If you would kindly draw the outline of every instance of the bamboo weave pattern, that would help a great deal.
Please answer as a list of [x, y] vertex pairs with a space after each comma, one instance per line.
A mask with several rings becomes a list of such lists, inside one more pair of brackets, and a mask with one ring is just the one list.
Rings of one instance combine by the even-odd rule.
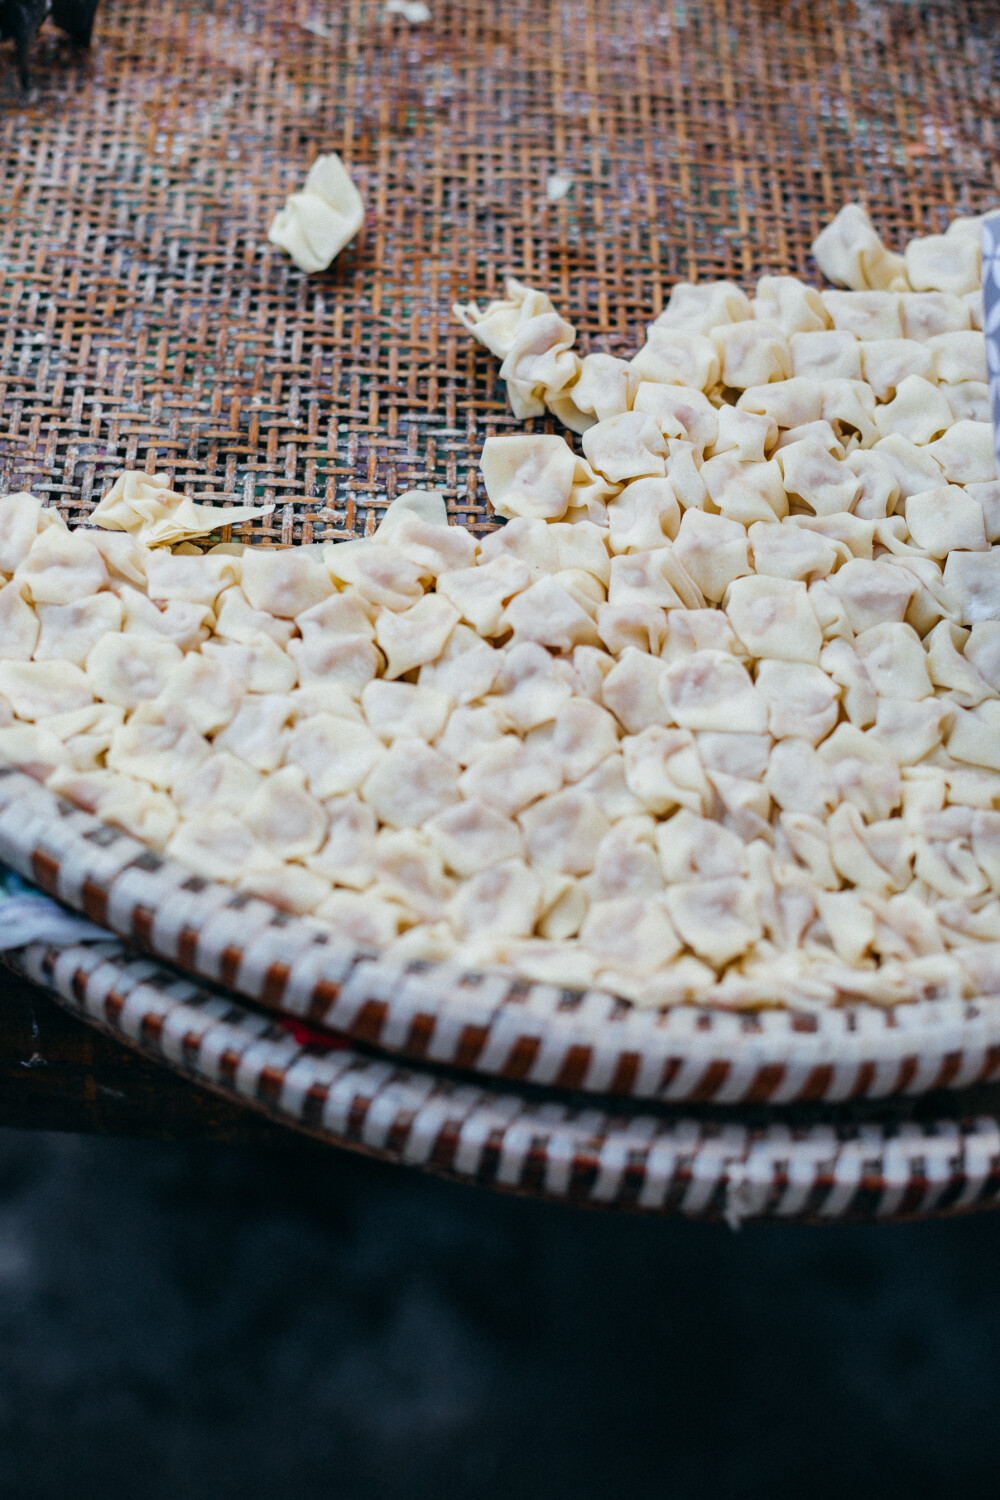
[[[561, 0], [431, 0], [432, 22], [413, 28], [372, 0], [292, 0], [283, 4], [105, 0], [90, 56], [76, 54], [46, 27], [33, 55], [37, 92], [25, 103], [9, 66], [0, 71], [0, 492], [29, 487], [73, 521], [83, 518], [122, 466], [164, 470], [199, 501], [277, 501], [276, 511], [235, 538], [285, 545], [365, 532], [394, 495], [417, 484], [443, 488], [453, 516], [476, 528], [489, 523], [476, 460], [487, 433], [514, 429], [492, 357], [451, 321], [452, 300], [495, 295], [509, 270], [547, 289], [581, 332], [579, 347], [631, 354], [676, 279], [812, 270], [808, 243], [847, 198], [864, 198], [890, 244], [1000, 201], [1000, 44], [991, 0], [832, 0], [820, 8], [805, 0]], [[322, 150], [340, 151], [366, 198], [366, 227], [328, 272], [308, 279], [265, 241], [270, 218]], [[568, 195], [549, 203], [544, 184], [554, 171], [574, 178]]]

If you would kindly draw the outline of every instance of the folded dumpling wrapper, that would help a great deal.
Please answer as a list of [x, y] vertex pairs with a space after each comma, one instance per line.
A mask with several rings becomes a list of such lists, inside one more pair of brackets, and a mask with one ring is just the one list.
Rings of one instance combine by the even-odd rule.
[[422, 0], [387, 0], [384, 9], [385, 16], [400, 15], [411, 25], [426, 24], [431, 18], [431, 10]]
[[186, 496], [171, 490], [168, 475], [126, 471], [118, 476], [110, 490], [91, 514], [91, 522], [104, 529], [128, 533], [149, 547], [166, 546], [211, 533], [225, 526], [239, 525], [273, 512], [274, 503], [258, 507], [244, 506], [225, 508], [198, 504]]
[[299, 268], [308, 273], [325, 270], [360, 229], [364, 218], [364, 207], [359, 193], [338, 155], [331, 153], [317, 158], [309, 172], [303, 190], [288, 197], [284, 208], [275, 215], [268, 232], [268, 241], [287, 252]]

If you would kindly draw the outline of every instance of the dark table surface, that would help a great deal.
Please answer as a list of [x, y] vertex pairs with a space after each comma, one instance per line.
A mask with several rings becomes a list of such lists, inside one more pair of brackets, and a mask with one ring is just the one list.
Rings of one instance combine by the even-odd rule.
[[0, 1496], [39, 1500], [100, 1494], [104, 1500], [331, 1500], [442, 1500], [603, 1500], [655, 1495], [687, 1500], [879, 1499], [895, 1490], [914, 1500], [992, 1500], [996, 1493], [995, 1418], [1000, 1396], [1000, 1306], [995, 1281], [1000, 1217], [989, 1214], [925, 1224], [874, 1226], [747, 1225], [738, 1235], [718, 1225], [604, 1214], [477, 1191], [303, 1140], [162, 1070], [57, 1008], [44, 993], [0, 970], [0, 1127], [0, 1149]]
[[[919, 1224], [876, 1226], [723, 1225], [607, 1214], [478, 1191], [341, 1151], [200, 1139], [146, 1140], [62, 1132], [0, 1130], [0, 1496], [24, 1500], [453, 1500], [886, 1500], [996, 1500], [996, 1415], [1000, 1401], [999, 1216], [990, 1214]], [[90, 1119], [125, 1122], [125, 1105], [105, 1095]], [[176, 1111], [170, 1128], [190, 1132], [191, 1117]]]

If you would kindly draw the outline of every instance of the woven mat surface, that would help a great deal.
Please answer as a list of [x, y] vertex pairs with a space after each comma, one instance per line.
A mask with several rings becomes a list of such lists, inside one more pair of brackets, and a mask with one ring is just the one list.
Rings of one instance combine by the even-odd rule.
[[[276, 511], [237, 536], [280, 545], [366, 531], [392, 496], [416, 484], [443, 488], [454, 516], [476, 527], [488, 517], [476, 460], [487, 433], [512, 429], [494, 359], [450, 319], [453, 299], [494, 295], [510, 271], [546, 288], [581, 331], [580, 347], [632, 353], [675, 280], [789, 269], [812, 274], [808, 243], [847, 198], [864, 198], [891, 244], [1000, 201], [1000, 36], [993, 0], [638, 0], [433, 0], [430, 24], [384, 17], [381, 0], [285, 0], [279, 4], [205, 0], [101, 0], [93, 52], [78, 55], [47, 25], [34, 46], [35, 94], [20, 96], [6, 47], [0, 54], [0, 492], [28, 487], [81, 520], [122, 466], [166, 471], [198, 500], [277, 501]], [[341, 152], [367, 203], [365, 229], [328, 272], [307, 278], [265, 240], [271, 217], [320, 151]], [[549, 203], [545, 181], [554, 171], [574, 178], [567, 197]]]

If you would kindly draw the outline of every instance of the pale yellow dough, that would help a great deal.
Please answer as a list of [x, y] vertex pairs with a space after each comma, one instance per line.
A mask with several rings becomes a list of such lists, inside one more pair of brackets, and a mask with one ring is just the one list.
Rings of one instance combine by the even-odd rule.
[[269, 241], [288, 253], [298, 267], [309, 274], [325, 270], [359, 231], [364, 221], [364, 207], [359, 193], [338, 155], [331, 153], [317, 158], [307, 176], [303, 190], [289, 197], [284, 208], [275, 215], [268, 232]]

